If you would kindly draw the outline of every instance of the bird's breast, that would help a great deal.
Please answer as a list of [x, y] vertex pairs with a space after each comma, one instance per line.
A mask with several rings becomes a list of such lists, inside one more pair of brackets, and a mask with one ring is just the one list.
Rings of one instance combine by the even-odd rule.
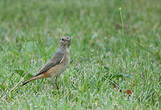
[[63, 61], [62, 63], [65, 65], [68, 65], [70, 61], [70, 54], [69, 49], [68, 47], [65, 51]]

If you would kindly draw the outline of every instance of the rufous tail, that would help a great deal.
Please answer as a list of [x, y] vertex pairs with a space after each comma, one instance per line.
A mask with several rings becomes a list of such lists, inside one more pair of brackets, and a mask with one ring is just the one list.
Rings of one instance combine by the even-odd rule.
[[32, 77], [32, 78], [24, 82], [21, 86], [23, 86], [30, 82], [34, 80], [39, 79], [44, 77], [44, 74], [40, 74], [40, 75]]

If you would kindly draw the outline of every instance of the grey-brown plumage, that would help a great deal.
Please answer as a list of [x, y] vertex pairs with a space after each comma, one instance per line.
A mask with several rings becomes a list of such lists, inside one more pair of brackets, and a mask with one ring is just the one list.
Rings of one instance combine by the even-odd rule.
[[64, 55], [64, 51], [63, 51], [60, 49], [58, 49], [51, 59], [50, 59], [44, 67], [40, 70], [36, 76], [37, 76], [45, 72], [51, 68], [52, 67], [60, 63], [61, 59], [62, 60]]
[[55, 82], [57, 87], [57, 76], [62, 73], [64, 72], [70, 61], [70, 55], [69, 48], [71, 40], [70, 37], [62, 37], [59, 42], [59, 44], [58, 48], [52, 58], [46, 63], [42, 69], [40, 69], [40, 70], [37, 75], [36, 75], [30, 79], [24, 82], [22, 85], [24, 85], [33, 80], [39, 79], [42, 78], [51, 77], [53, 79], [55, 76], [56, 78]]

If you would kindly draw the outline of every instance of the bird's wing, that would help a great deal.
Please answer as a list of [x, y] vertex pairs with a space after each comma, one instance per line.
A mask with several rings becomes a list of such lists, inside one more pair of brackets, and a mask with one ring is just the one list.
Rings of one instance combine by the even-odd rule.
[[63, 59], [64, 55], [65, 54], [61, 51], [60, 50], [56, 51], [56, 52], [53, 56], [46, 64], [38, 73], [36, 76], [37, 76], [47, 71], [52, 67], [56, 65], [61, 63]]

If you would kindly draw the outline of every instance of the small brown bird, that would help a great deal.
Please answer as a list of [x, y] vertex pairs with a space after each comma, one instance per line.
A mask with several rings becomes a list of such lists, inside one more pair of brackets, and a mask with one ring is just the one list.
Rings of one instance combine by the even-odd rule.
[[69, 65], [70, 59], [70, 54], [69, 47], [71, 42], [71, 38], [67, 36], [65, 37], [63, 37], [60, 39], [58, 48], [55, 53], [52, 57], [45, 65], [41, 70], [40, 68], [40, 70], [37, 75], [36, 75], [30, 79], [26, 81], [22, 84], [22, 86], [30, 82], [31, 81], [42, 78], [45, 78], [50, 77], [52, 82], [55, 78], [55, 83], [58, 90], [57, 81], [57, 79], [58, 75], [59, 75], [64, 72], [68, 65]]

